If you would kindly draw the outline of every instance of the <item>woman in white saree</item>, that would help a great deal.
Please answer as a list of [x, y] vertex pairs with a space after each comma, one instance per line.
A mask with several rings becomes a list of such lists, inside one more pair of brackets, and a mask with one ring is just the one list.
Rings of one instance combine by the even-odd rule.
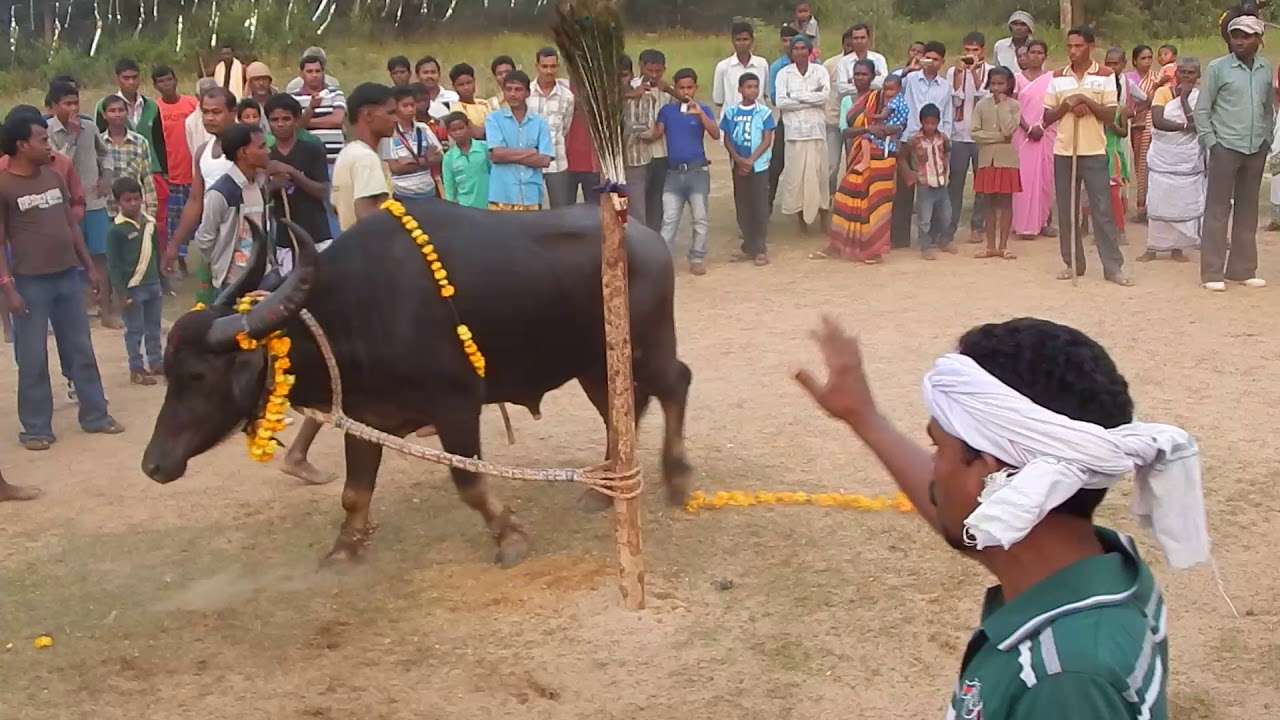
[[1147, 158], [1149, 175], [1146, 204], [1149, 222], [1146, 252], [1138, 258], [1139, 263], [1156, 259], [1159, 253], [1168, 252], [1176, 262], [1188, 262], [1182, 250], [1198, 247], [1207, 192], [1207, 169], [1204, 149], [1198, 140], [1192, 112], [1200, 91], [1196, 88], [1201, 72], [1199, 61], [1187, 57], [1178, 64], [1175, 87], [1163, 86], [1157, 90], [1152, 103], [1152, 136]]

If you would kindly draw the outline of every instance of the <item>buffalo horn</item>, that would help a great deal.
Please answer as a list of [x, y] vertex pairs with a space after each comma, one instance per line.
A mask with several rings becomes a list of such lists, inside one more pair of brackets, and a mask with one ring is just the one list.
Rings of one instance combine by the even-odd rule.
[[258, 341], [280, 329], [303, 308], [316, 277], [318, 253], [313, 240], [307, 232], [290, 220], [281, 220], [291, 229], [296, 241], [294, 267], [281, 286], [255, 305], [248, 313], [223, 316], [214, 321], [206, 338], [207, 346], [216, 351], [228, 350], [236, 347], [236, 336], [241, 332]]
[[240, 278], [221, 292], [212, 303], [218, 307], [232, 307], [240, 297], [251, 291], [258, 289], [267, 269], [269, 256], [272, 251], [272, 244], [267, 234], [259, 224], [251, 219], [247, 219], [250, 226], [254, 242], [249, 260]]

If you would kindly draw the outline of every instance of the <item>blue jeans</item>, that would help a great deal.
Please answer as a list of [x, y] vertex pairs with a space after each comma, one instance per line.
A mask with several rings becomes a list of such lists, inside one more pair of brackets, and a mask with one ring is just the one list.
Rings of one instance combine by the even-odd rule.
[[917, 184], [914, 210], [915, 208], [918, 243], [922, 251], [944, 247], [952, 242], [949, 228], [952, 217], [949, 187], [935, 188]]
[[[127, 289], [123, 315], [125, 327], [124, 340], [128, 357], [129, 369], [131, 373], [141, 373], [149, 369], [153, 371], [157, 370], [162, 366], [163, 358], [161, 335], [161, 320], [163, 304], [163, 292], [159, 283], [148, 283]], [[143, 362], [143, 346], [145, 342], [146, 363]]]
[[710, 173], [706, 167], [697, 168], [680, 171], [677, 166], [672, 165], [666, 177], [662, 197], [663, 212], [661, 234], [669, 249], [674, 252], [675, 242], [684, 208], [688, 203], [693, 225], [693, 236], [688, 257], [691, 262], [700, 262], [705, 258], [708, 238], [708, 208], [710, 188]]
[[55, 440], [51, 425], [53, 409], [49, 372], [46, 328], [52, 325], [59, 353], [79, 396], [79, 421], [82, 428], [90, 432], [102, 430], [113, 422], [109, 414], [91, 339], [88, 315], [84, 306], [83, 284], [79, 269], [70, 269], [59, 273], [34, 276], [15, 276], [15, 287], [27, 306], [27, 315], [13, 317], [15, 353], [18, 361], [18, 415], [23, 428], [19, 440]]

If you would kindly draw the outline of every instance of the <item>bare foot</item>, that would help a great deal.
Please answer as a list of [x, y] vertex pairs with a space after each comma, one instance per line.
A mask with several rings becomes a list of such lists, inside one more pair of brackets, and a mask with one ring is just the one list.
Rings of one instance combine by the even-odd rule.
[[33, 500], [39, 497], [42, 493], [40, 489], [11, 485], [6, 482], [0, 481], [0, 502], [11, 501], [26, 501]]
[[124, 326], [122, 320], [117, 316], [106, 314], [104, 313], [101, 318], [101, 323], [104, 328], [116, 330], [122, 329]]
[[1153, 261], [1157, 259], [1157, 254], [1152, 251], [1147, 251], [1135, 259], [1137, 263], [1138, 262], [1149, 262]]
[[286, 474], [299, 479], [310, 485], [326, 485], [336, 479], [336, 475], [320, 471], [305, 459], [297, 459], [286, 457], [282, 470]]

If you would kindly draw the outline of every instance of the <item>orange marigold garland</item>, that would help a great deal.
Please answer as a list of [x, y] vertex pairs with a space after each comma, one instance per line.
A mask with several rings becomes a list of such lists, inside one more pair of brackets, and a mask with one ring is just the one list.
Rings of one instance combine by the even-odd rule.
[[[286, 414], [290, 407], [289, 396], [296, 379], [294, 375], [287, 373], [291, 366], [289, 355], [291, 348], [291, 340], [278, 330], [263, 341], [255, 340], [243, 332], [238, 334], [236, 340], [241, 350], [252, 351], [264, 345], [271, 359], [270, 367], [273, 373], [271, 390], [262, 415], [252, 426], [248, 441], [250, 458], [263, 463], [271, 461], [280, 444], [275, 438], [276, 433], [283, 431], [286, 426]], [[246, 313], [259, 301], [259, 297], [246, 296], [237, 301], [236, 312]]]
[[[439, 295], [451, 304], [457, 290], [448, 279], [448, 273], [428, 235], [421, 227], [417, 220], [408, 214], [402, 203], [394, 200], [387, 200], [379, 207], [396, 217], [418, 246], [428, 265], [439, 288]], [[456, 333], [464, 351], [477, 375], [483, 378], [486, 373], [486, 361], [474, 339], [472, 332], [468, 326], [459, 322], [456, 326]]]
[[748, 492], [735, 491], [731, 492], [720, 491], [710, 495], [700, 491], [694, 493], [685, 504], [686, 511], [690, 513], [727, 507], [747, 507], [761, 505], [795, 505], [808, 504], [826, 507], [837, 507], [865, 511], [884, 511], [895, 510], [902, 513], [910, 513], [915, 509], [904, 493], [898, 492], [891, 496], [868, 497], [863, 495], [836, 493], [809, 494], [802, 492], [770, 492], [766, 491]]

